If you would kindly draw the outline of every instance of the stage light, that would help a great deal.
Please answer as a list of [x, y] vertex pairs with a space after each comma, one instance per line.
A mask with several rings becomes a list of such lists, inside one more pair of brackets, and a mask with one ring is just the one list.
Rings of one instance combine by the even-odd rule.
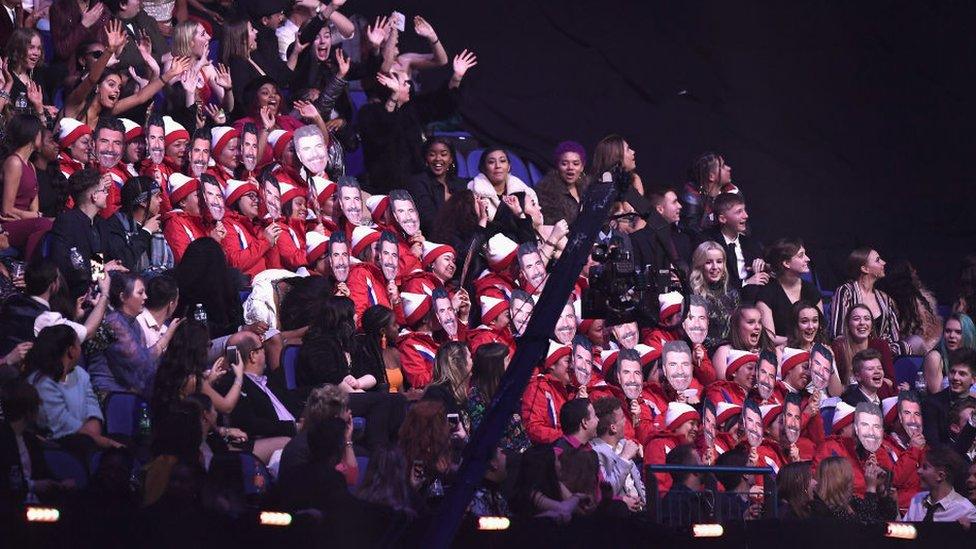
[[914, 525], [908, 523], [890, 522], [886, 525], [885, 537], [907, 540], [915, 540], [917, 537], [917, 531]]
[[260, 524], [266, 526], [277, 526], [282, 527], [291, 525], [292, 519], [292, 515], [288, 513], [283, 512], [261, 511], [259, 518]]
[[699, 538], [714, 537], [721, 537], [724, 533], [724, 527], [720, 524], [694, 524], [692, 527], [692, 531], [693, 537]]
[[510, 521], [508, 517], [494, 516], [485, 516], [479, 517], [478, 524], [479, 530], [490, 530], [495, 531], [508, 529], [510, 525]]
[[26, 512], [26, 518], [28, 522], [36, 522], [53, 523], [58, 521], [60, 517], [60, 513], [58, 509], [54, 508], [40, 507], [27, 507]]

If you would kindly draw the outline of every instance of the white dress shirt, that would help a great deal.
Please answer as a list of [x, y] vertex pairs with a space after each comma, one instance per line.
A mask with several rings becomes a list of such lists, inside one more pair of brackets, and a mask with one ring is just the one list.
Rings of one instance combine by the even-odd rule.
[[[954, 522], [964, 517], [971, 521], [976, 523], [976, 506], [953, 489], [944, 497], [933, 504], [938, 506], [933, 516], [934, 522]], [[912, 499], [908, 510], [902, 520], [909, 522], [919, 522], [924, 519], [927, 509], [925, 503], [931, 492], [923, 491], [916, 494]]]

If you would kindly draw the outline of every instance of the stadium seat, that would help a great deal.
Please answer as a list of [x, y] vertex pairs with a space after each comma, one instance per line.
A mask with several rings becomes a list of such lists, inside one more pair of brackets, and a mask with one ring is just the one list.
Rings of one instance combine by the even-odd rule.
[[261, 494], [267, 492], [273, 480], [272, 476], [263, 462], [253, 454], [249, 452], [238, 452], [245, 495]]
[[239, 290], [239, 297], [242, 304], [245, 302], [251, 293], [251, 289], [250, 288], [246, 288], [246, 289]]
[[[510, 173], [521, 180], [527, 185], [534, 186], [530, 178], [529, 170], [521, 159], [511, 151], [506, 150], [510, 164]], [[485, 149], [480, 148], [472, 151], [468, 154], [467, 161], [468, 176], [472, 178], [478, 174], [478, 165]]]
[[301, 347], [300, 345], [288, 345], [283, 349], [282, 354], [281, 363], [284, 369], [285, 382], [287, 390], [293, 390], [297, 388], [296, 370], [299, 351]]
[[824, 399], [821, 403], [821, 407], [820, 411], [824, 427], [825, 435], [830, 435], [831, 433], [832, 422], [836, 406], [840, 399], [839, 397], [834, 397], [832, 398]]
[[143, 404], [148, 405], [144, 399], [134, 393], [122, 392], [113, 392], [108, 395], [104, 403], [106, 432], [107, 436], [119, 435], [133, 439], [138, 436], [141, 408]]
[[77, 489], [82, 490], [87, 487], [89, 477], [87, 467], [73, 455], [66, 451], [59, 449], [44, 449], [44, 459], [53, 476], [58, 480], [73, 479]]
[[537, 166], [533, 162], [528, 162], [527, 164], [532, 187], [536, 187], [545, 175], [545, 173]]
[[922, 367], [924, 356], [914, 355], [903, 355], [895, 358], [893, 366], [895, 371], [895, 384], [897, 385], [903, 382], [907, 383], [914, 388], [918, 372]]
[[369, 461], [368, 457], [362, 456], [357, 456], [356, 461], [357, 459], [358, 476], [355, 488], [359, 488], [363, 481], [364, 480]]

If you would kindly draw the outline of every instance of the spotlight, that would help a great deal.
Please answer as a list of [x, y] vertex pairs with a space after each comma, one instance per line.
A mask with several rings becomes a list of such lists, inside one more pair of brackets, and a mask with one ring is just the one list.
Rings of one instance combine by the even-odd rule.
[[886, 526], [885, 537], [907, 540], [915, 540], [917, 537], [917, 531], [914, 525], [908, 523], [888, 522]]
[[478, 530], [489, 530], [494, 531], [501, 530], [505, 530], [509, 528], [510, 522], [509, 518], [501, 516], [483, 516], [478, 518]]
[[259, 516], [260, 524], [266, 526], [278, 526], [282, 527], [291, 525], [292, 519], [292, 515], [288, 513], [282, 512], [262, 511]]
[[54, 508], [40, 507], [35, 507], [31, 506], [26, 508], [26, 518], [28, 522], [34, 522], [53, 523], [58, 521], [60, 517], [60, 513], [58, 509]]
[[724, 533], [724, 527], [720, 524], [694, 524], [692, 527], [692, 536], [698, 538], [712, 538], [721, 537]]

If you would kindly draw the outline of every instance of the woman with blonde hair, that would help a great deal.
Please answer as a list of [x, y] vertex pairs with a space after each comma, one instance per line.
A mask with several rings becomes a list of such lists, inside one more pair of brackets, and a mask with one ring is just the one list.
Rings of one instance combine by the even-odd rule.
[[466, 433], [470, 425], [465, 408], [470, 381], [472, 365], [470, 352], [465, 344], [460, 342], [448, 341], [438, 349], [433, 370], [433, 382], [427, 386], [423, 399], [441, 402], [448, 414], [458, 414], [460, 422]]
[[174, 30], [172, 56], [164, 61], [164, 66], [168, 67], [173, 57], [185, 57], [191, 60], [191, 67], [178, 78], [174, 78], [169, 84], [181, 81], [187, 94], [187, 107], [196, 103], [207, 104], [213, 102], [222, 105], [232, 112], [235, 104], [230, 71], [226, 65], [212, 65], [209, 59], [209, 49], [212, 38], [202, 24], [197, 21], [189, 20], [177, 24]]
[[706, 348], [713, 350], [730, 337], [729, 318], [740, 302], [740, 296], [737, 290], [729, 287], [725, 251], [722, 246], [713, 241], [705, 241], [698, 245], [692, 255], [692, 267], [689, 277], [690, 293], [703, 297], [708, 305], [707, 310], [709, 331], [705, 343]]
[[822, 460], [817, 467], [816, 487], [813, 498], [808, 504], [808, 516], [814, 518], [839, 520], [844, 522], [861, 523], [877, 522], [881, 520], [881, 503], [878, 492], [887, 473], [875, 462], [869, 462], [865, 467], [865, 481], [866, 491], [864, 499], [853, 496], [853, 469], [847, 458], [838, 456], [832, 456]]

